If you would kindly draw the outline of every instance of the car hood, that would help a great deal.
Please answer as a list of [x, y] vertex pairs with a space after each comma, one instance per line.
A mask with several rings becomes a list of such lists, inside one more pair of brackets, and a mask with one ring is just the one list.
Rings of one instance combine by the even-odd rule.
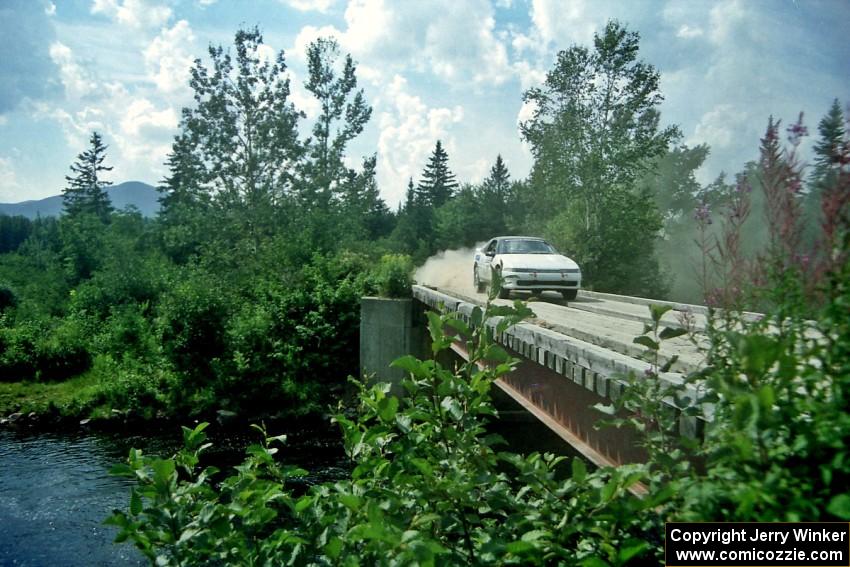
[[579, 266], [571, 259], [565, 256], [556, 254], [507, 254], [499, 256], [502, 262], [503, 269], [518, 268], [535, 269], [579, 269]]

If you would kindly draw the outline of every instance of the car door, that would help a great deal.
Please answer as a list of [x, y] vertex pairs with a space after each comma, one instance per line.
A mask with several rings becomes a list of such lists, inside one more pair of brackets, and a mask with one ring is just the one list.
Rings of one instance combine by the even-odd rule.
[[497, 241], [493, 238], [486, 246], [482, 248], [482, 256], [481, 261], [478, 265], [478, 274], [480, 280], [489, 282], [491, 279], [491, 266], [493, 258], [495, 255]]

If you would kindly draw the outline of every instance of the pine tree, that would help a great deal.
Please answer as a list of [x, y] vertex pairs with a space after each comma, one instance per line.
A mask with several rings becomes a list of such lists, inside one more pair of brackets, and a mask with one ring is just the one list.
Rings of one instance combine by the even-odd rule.
[[102, 138], [97, 132], [93, 132], [90, 141], [90, 148], [78, 155], [77, 161], [69, 167], [74, 175], [65, 177], [69, 185], [63, 190], [63, 204], [66, 214], [70, 217], [74, 217], [84, 214], [94, 214], [104, 222], [109, 221], [109, 216], [113, 210], [109, 197], [105, 190], [112, 183], [101, 178], [100, 173], [114, 169], [103, 165], [107, 146], [103, 144]]
[[400, 211], [409, 211], [415, 206], [416, 198], [416, 192], [412, 177], [410, 176], [406, 192], [405, 200], [403, 205]]
[[510, 198], [511, 183], [510, 182], [510, 174], [500, 154], [491, 168], [489, 175], [483, 182], [481, 188], [481, 194], [485, 201], [489, 202], [498, 208], [500, 212], [504, 213], [504, 206]]
[[485, 179], [477, 192], [478, 214], [485, 219], [484, 228], [484, 233], [476, 235], [477, 238], [486, 238], [498, 234], [504, 234], [507, 230], [507, 213], [511, 196], [511, 190], [510, 175], [501, 156], [497, 155], [496, 161], [491, 168], [489, 176]]
[[342, 202], [344, 217], [357, 222], [369, 238], [373, 240], [389, 234], [393, 227], [393, 216], [385, 202], [380, 196], [376, 178], [376, 169], [377, 157], [374, 155], [363, 160], [362, 172], [358, 173], [349, 169], [346, 180], [342, 185]]
[[824, 187], [832, 185], [840, 167], [836, 158], [840, 155], [841, 148], [845, 140], [844, 116], [837, 98], [835, 99], [826, 116], [821, 119], [818, 128], [820, 138], [815, 144], [814, 149], [815, 157], [813, 170], [810, 179], [810, 186], [814, 193], [819, 193]]
[[203, 169], [192, 153], [189, 138], [184, 132], [175, 137], [171, 153], [167, 156], [165, 164], [169, 168], [169, 173], [157, 189], [160, 193], [159, 202], [161, 206], [160, 217], [165, 218], [169, 217], [174, 210], [181, 207], [192, 207], [209, 200], [209, 195], [201, 188]]
[[488, 191], [502, 196], [506, 195], [510, 185], [510, 175], [500, 154], [499, 154], [494, 164], [491, 168], [489, 176], [483, 183], [484, 188]]
[[452, 198], [458, 186], [455, 176], [448, 167], [448, 156], [439, 139], [423, 173], [423, 178], [418, 185], [417, 194], [422, 202], [434, 208], [438, 208]]

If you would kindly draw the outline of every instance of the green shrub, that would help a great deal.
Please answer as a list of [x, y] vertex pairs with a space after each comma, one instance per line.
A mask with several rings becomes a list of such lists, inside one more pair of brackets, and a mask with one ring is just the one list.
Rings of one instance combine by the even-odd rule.
[[91, 367], [91, 356], [88, 350], [86, 338], [73, 320], [64, 320], [54, 327], [51, 332], [41, 338], [36, 344], [36, 374], [40, 379], [53, 380], [59, 380], [80, 374]]
[[359, 319], [359, 301], [364, 289], [363, 259], [356, 255], [339, 255], [330, 257], [316, 256], [292, 282], [278, 278], [266, 278], [256, 284], [249, 295], [238, 300], [226, 324], [225, 353], [217, 369], [216, 387], [219, 399], [227, 401], [234, 411], [242, 407], [253, 413], [265, 411], [272, 413], [289, 412], [299, 414], [317, 410], [333, 400], [332, 395], [344, 385], [343, 375], [356, 374], [359, 361], [358, 323]]
[[88, 280], [78, 285], [72, 294], [70, 308], [73, 313], [96, 317], [100, 320], [106, 319], [116, 306], [129, 305], [154, 304], [166, 288], [166, 270], [158, 264], [158, 258], [149, 259], [139, 258], [129, 266], [117, 265], [109, 265], [98, 271]]
[[26, 321], [14, 326], [0, 328], [0, 380], [7, 381], [19, 381], [33, 378], [37, 370], [36, 363], [36, 344], [45, 331], [44, 326], [37, 321]]
[[[516, 363], [482, 331], [483, 312], [478, 308], [473, 314], [474, 330], [458, 319], [429, 314], [435, 354], [449, 348], [453, 338], [443, 333], [447, 325], [472, 338], [468, 344], [471, 360], [453, 373], [436, 362], [404, 357], [394, 363], [411, 374], [404, 385], [409, 395], [401, 400], [388, 394], [389, 384], [361, 385], [356, 418], [340, 413], [333, 418], [341, 427], [348, 456], [357, 464], [349, 480], [317, 485], [299, 498], [286, 486], [287, 479], [305, 475], [306, 471], [278, 464], [274, 456], [283, 437], [269, 437], [261, 427], [261, 443], [250, 447], [245, 462], [215, 489], [208, 480], [212, 470], [198, 468], [199, 456], [206, 447], [205, 424], [183, 429], [186, 448], [173, 459], [146, 458], [133, 449], [127, 464], [116, 467], [113, 472], [136, 479], [128, 512], [116, 512], [108, 522], [120, 528], [118, 540], [131, 539], [151, 561], [160, 564], [370, 564], [466, 565], [502, 563], [515, 564], [583, 564], [599, 558], [616, 565], [648, 559], [651, 547], [640, 537], [663, 528], [654, 510], [659, 501], [634, 497], [627, 489], [643, 478], [646, 470], [639, 466], [588, 472], [582, 462], [575, 459], [570, 480], [556, 480], [555, 469], [564, 458], [535, 454], [525, 457], [495, 451], [499, 437], [486, 434], [486, 420], [495, 413], [488, 394], [493, 381]], [[521, 308], [494, 308], [488, 315], [501, 315], [497, 333], [531, 313]], [[496, 367], [478, 368], [482, 359], [500, 363]]]
[[179, 389], [179, 381], [172, 371], [160, 364], [148, 364], [129, 359], [118, 361], [110, 356], [97, 356], [92, 370], [99, 376], [99, 398], [111, 408], [130, 412], [146, 418], [153, 418], [158, 411], [173, 411], [177, 403], [174, 398]]
[[90, 367], [91, 361], [85, 338], [74, 321], [49, 320], [23, 321], [16, 326], [0, 328], [0, 380], [15, 381], [33, 379], [56, 380], [65, 379], [83, 372]]
[[109, 315], [104, 322], [88, 319], [85, 324], [96, 328], [91, 329], [93, 336], [92, 347], [95, 352], [109, 354], [117, 360], [131, 358], [143, 361], [149, 361], [161, 353], [160, 341], [156, 335], [153, 321], [149, 318], [148, 314], [151, 310], [147, 304], [131, 304], [113, 306]]
[[0, 283], [0, 312], [11, 307], [15, 307], [18, 303], [18, 297], [14, 290], [8, 285], [4, 283]]
[[197, 381], [206, 381], [213, 373], [214, 361], [221, 358], [225, 350], [225, 330], [230, 310], [231, 301], [217, 281], [211, 275], [201, 272], [187, 274], [162, 296], [158, 308], [157, 326], [159, 330], [165, 354], [178, 370], [185, 373]]
[[[434, 358], [425, 362], [406, 355], [393, 364], [407, 372], [405, 399], [393, 397], [388, 384], [359, 385], [358, 410], [333, 416], [342, 429], [346, 452], [355, 465], [350, 479], [313, 486], [307, 494], [295, 496], [285, 481], [307, 472], [278, 464], [273, 444], [285, 440], [265, 434], [230, 477], [214, 487], [209, 480], [212, 471], [197, 467], [205, 446], [204, 424], [184, 431], [186, 449], [172, 459], [144, 457], [135, 450], [116, 472], [136, 479], [128, 512], [117, 512], [110, 520], [156, 564], [257, 563], [475, 565], [479, 564], [644, 565], [662, 562], [664, 521], [848, 521], [850, 510], [846, 489], [850, 480], [850, 414], [847, 410], [850, 387], [850, 321], [846, 316], [850, 301], [847, 267], [827, 290], [832, 300], [813, 322], [788, 305], [774, 316], [752, 324], [727, 311], [722, 320], [710, 316], [708, 364], [690, 379], [700, 398], [685, 384], [658, 387], [658, 374], [671, 368], [660, 352], [662, 341], [683, 335], [682, 329], [662, 327], [663, 307], [650, 308], [651, 322], [634, 342], [645, 347], [651, 370], [639, 379], [633, 377], [614, 408], [604, 408], [616, 426], [632, 426], [641, 431], [650, 462], [588, 471], [583, 461], [574, 458], [568, 479], [555, 472], [563, 457], [495, 451], [500, 438], [486, 434], [485, 422], [494, 412], [489, 393], [493, 381], [517, 364], [483, 330], [488, 316], [503, 316], [492, 333], [498, 334], [529, 312], [520, 305], [473, 310], [468, 323], [450, 316], [428, 315]], [[678, 421], [670, 403], [692, 416], [707, 402], [714, 408], [703, 438], [688, 441], [670, 437]], [[454, 342], [448, 328], [467, 338], [470, 360], [451, 371], [439, 364], [439, 354]], [[639, 481], [649, 489], [642, 499], [629, 492]], [[492, 364], [479, 368], [480, 359]]]
[[375, 292], [381, 297], [394, 298], [407, 298], [411, 296], [413, 265], [410, 257], [402, 254], [389, 254], [383, 256], [371, 275], [371, 281]]

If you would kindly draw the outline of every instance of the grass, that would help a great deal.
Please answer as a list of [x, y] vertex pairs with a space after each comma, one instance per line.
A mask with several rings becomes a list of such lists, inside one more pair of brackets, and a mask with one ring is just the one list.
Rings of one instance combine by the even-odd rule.
[[56, 412], [64, 416], [81, 416], [97, 404], [101, 395], [100, 378], [97, 373], [90, 371], [73, 378], [59, 382], [24, 381], [20, 382], [0, 382], [0, 416], [4, 417], [15, 412], [27, 413], [32, 412], [39, 414]]

